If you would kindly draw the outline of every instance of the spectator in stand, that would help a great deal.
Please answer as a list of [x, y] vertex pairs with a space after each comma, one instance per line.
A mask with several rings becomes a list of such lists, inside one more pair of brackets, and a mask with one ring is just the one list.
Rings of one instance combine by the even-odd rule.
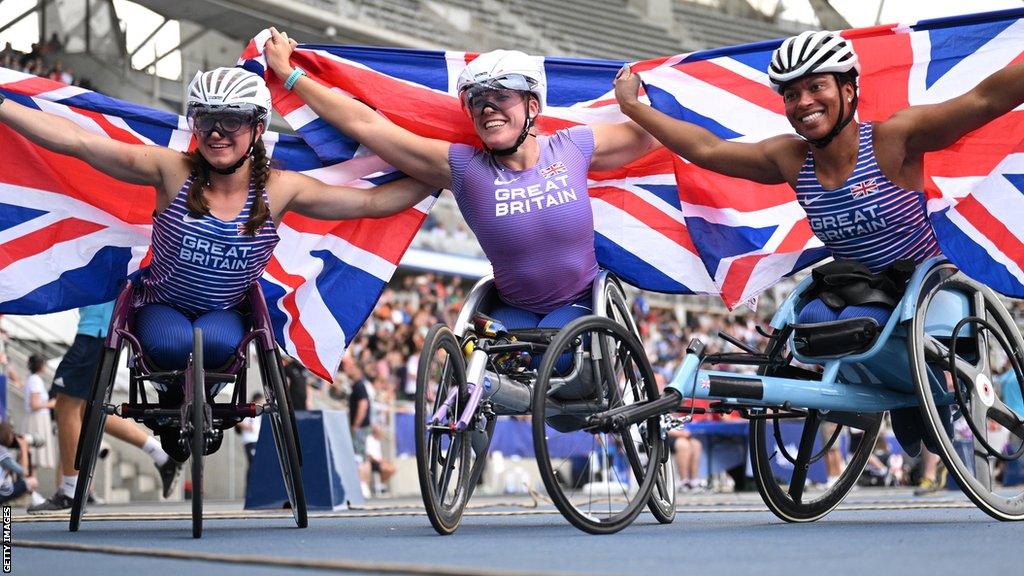
[[361, 482], [368, 486], [373, 486], [372, 493], [376, 494], [381, 491], [374, 480], [374, 473], [379, 477], [380, 485], [386, 485], [396, 470], [393, 462], [384, 458], [383, 453], [383, 433], [380, 425], [372, 425], [370, 435], [366, 438], [365, 447], [365, 459], [359, 468]]
[[672, 440], [670, 445], [675, 461], [678, 473], [676, 484], [676, 491], [685, 493], [697, 491], [701, 492], [707, 490], [707, 480], [700, 475], [700, 465], [703, 452], [702, 443], [684, 428], [670, 430], [667, 435]]
[[[261, 417], [250, 417], [242, 420], [237, 426], [236, 430], [240, 434], [244, 452], [246, 457], [246, 492], [248, 489], [249, 475], [254, 457], [259, 436], [261, 424]], [[256, 404], [262, 404], [265, 396], [260, 392], [254, 392], [250, 401]]]
[[52, 427], [51, 410], [55, 405], [55, 401], [50, 398], [41, 375], [45, 366], [45, 361], [41, 356], [34, 354], [28, 358], [28, 365], [29, 375], [26, 381], [25, 394], [25, 411], [26, 417], [25, 432], [40, 440], [40, 445], [31, 449], [31, 457], [35, 468], [55, 468], [56, 460]]
[[31, 63], [41, 57], [41, 48], [39, 43], [32, 43], [30, 52], [21, 54], [19, 64], [23, 70], [28, 68]]
[[[32, 494], [34, 504], [44, 500], [36, 491], [38, 483], [31, 465], [31, 460], [29, 454], [29, 443], [25, 437], [15, 434], [9, 423], [3, 421], [0, 425], [0, 503], [7, 503], [27, 493]], [[18, 460], [15, 460], [8, 449], [18, 449]]]
[[74, 80], [69, 70], [65, 70], [62, 60], [57, 60], [54, 64], [48, 75], [49, 79], [69, 85], [73, 84]]
[[58, 32], [53, 32], [44, 47], [45, 54], [54, 54], [60, 52], [63, 48], [63, 44], [59, 37]]
[[357, 461], [361, 462], [365, 453], [365, 442], [370, 433], [372, 400], [370, 390], [370, 383], [366, 378], [363, 368], [356, 362], [347, 362], [345, 368], [351, 382], [351, 390], [348, 401], [350, 427], [352, 431], [353, 445]]

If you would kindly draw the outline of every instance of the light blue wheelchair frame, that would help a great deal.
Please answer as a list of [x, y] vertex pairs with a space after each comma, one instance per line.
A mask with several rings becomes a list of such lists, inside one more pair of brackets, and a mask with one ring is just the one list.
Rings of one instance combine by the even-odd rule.
[[[823, 370], [820, 382], [767, 376], [750, 376], [721, 371], [697, 370], [702, 359], [697, 355], [687, 355], [679, 370], [667, 387], [678, 391], [683, 398], [718, 400], [732, 404], [759, 407], [788, 405], [805, 409], [851, 412], [875, 412], [919, 406], [907, 356], [908, 323], [917, 313], [917, 302], [926, 273], [943, 260], [934, 257], [918, 267], [909, 282], [904, 296], [871, 347], [866, 351], [835, 358], [812, 358], [792, 352], [795, 359], [806, 364], [823, 364]], [[925, 322], [928, 334], [949, 338], [956, 323], [967, 314], [969, 303], [965, 295], [942, 291], [942, 309], [930, 310]], [[777, 311], [769, 325], [778, 331], [790, 324], [795, 324], [799, 310], [807, 301], [801, 296], [813, 279], [809, 275], [794, 290]], [[750, 389], [747, 397], [716, 395], [715, 379], [726, 379], [734, 385]], [[937, 405], [949, 405], [955, 401], [952, 393], [938, 392]], [[794, 350], [792, 333], [789, 337], [789, 349]]]
[[[733, 340], [745, 353], [705, 355], [701, 341], [692, 341], [682, 364], [660, 399], [593, 415], [588, 424], [595, 429], [615, 429], [650, 417], [677, 411], [690, 400], [709, 400], [714, 410], [738, 412], [750, 420], [751, 461], [760, 493], [771, 510], [787, 522], [808, 522], [821, 518], [837, 506], [853, 486], [864, 469], [885, 411], [907, 408], [920, 409], [922, 438], [930, 441], [965, 494], [989, 515], [1001, 520], [1024, 520], [1024, 491], [998, 486], [991, 471], [993, 462], [1016, 460], [1024, 454], [1024, 418], [1000, 399], [993, 384], [990, 350], [998, 343], [1020, 381], [1024, 380], [1024, 342], [1016, 325], [991, 289], [970, 279], [943, 258], [932, 258], [920, 265], [909, 280], [903, 297], [867, 350], [828, 357], [809, 357], [796, 352], [794, 323], [811, 296], [803, 296], [813, 279], [807, 277], [782, 304], [770, 323], [769, 347], [762, 353]], [[863, 430], [863, 440], [837, 482], [825, 488], [824, 495], [804, 493], [808, 468], [837, 440], [839, 428], [814, 456], [819, 427], [823, 421]], [[784, 446], [778, 423], [783, 418], [805, 420], [797, 458], [793, 458]], [[706, 363], [760, 365], [759, 375], [702, 369]], [[791, 478], [778, 481], [770, 463], [779, 452], [794, 466]], [[991, 421], [1010, 432], [1009, 450], [989, 444]], [[955, 440], [950, 417], [966, 422], [973, 448]], [[576, 338], [584, 331], [570, 323], [559, 337]], [[791, 365], [791, 360], [823, 367], [820, 374]], [[768, 440], [765, 421], [771, 421], [775, 429], [774, 448]], [[552, 348], [566, 345], [556, 340]]]

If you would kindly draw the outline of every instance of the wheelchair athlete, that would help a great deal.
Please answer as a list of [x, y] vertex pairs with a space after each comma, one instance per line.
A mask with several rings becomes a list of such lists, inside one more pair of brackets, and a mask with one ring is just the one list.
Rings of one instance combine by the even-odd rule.
[[[270, 120], [271, 96], [262, 78], [240, 68], [219, 68], [197, 74], [188, 88], [187, 119], [198, 146], [189, 155], [158, 146], [131, 145], [88, 132], [71, 121], [0, 98], [0, 120], [31, 141], [47, 149], [83, 160], [99, 171], [125, 182], [152, 186], [156, 192], [151, 265], [142, 273], [136, 299], [135, 330], [149, 359], [163, 370], [184, 369], [191, 351], [193, 326], [203, 328], [204, 365], [211, 370], [227, 364], [248, 327], [238, 309], [250, 285], [261, 275], [277, 242], [276, 222], [289, 210], [317, 220], [387, 216], [412, 206], [435, 189], [409, 178], [385, 184], [375, 190], [330, 186], [302, 174], [270, 168], [262, 138]], [[181, 390], [167, 392], [180, 398]]]
[[[501, 304], [487, 313], [509, 329], [562, 327], [575, 319], [590, 314], [590, 286], [599, 273], [595, 252], [593, 215], [587, 191], [587, 171], [617, 168], [647, 154], [658, 146], [656, 141], [632, 122], [573, 127], [548, 136], [536, 136], [535, 122], [546, 102], [546, 76], [540, 60], [518, 51], [497, 50], [480, 55], [459, 74], [458, 87], [461, 103], [482, 143], [482, 148], [423, 137], [399, 127], [361, 102], [304, 77], [305, 72], [288, 62], [296, 42], [274, 29], [264, 49], [269, 66], [289, 89], [294, 90], [320, 117], [409, 175], [452, 191], [462, 213], [492, 265]], [[569, 358], [556, 368], [561, 373], [569, 368]], [[526, 190], [543, 192], [527, 198]]]
[[[813, 231], [835, 258], [855, 261], [868, 268], [857, 273], [883, 274], [900, 260], [916, 264], [941, 253], [927, 215], [924, 195], [923, 154], [946, 148], [967, 134], [1024, 103], [1024, 64], [1015, 63], [991, 75], [967, 93], [942, 103], [904, 108], [884, 122], [859, 124], [854, 118], [857, 102], [859, 62], [851, 43], [832, 31], [809, 31], [785, 40], [772, 56], [768, 71], [771, 84], [783, 98], [786, 116], [796, 132], [753, 143], [724, 141], [703, 127], [673, 118], [638, 101], [640, 78], [625, 65], [615, 80], [616, 97], [623, 112], [674, 152], [705, 169], [766, 184], [789, 183], [809, 218]], [[813, 299], [800, 311], [798, 323], [813, 323], [868, 317], [884, 326], [900, 296], [872, 290], [853, 290], [851, 299]], [[902, 444], [912, 453], [920, 444], [920, 415], [916, 408], [893, 410], [894, 428]]]

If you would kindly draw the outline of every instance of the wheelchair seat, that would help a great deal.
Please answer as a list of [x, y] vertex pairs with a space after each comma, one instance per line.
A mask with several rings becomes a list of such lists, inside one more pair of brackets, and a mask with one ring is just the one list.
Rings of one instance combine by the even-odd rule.
[[[575, 353], [571, 367], [552, 378], [550, 397], [556, 401], [600, 402], [598, 387], [591, 374], [591, 369], [588, 362], [579, 362], [589, 351], [589, 343], [581, 342]], [[601, 271], [592, 284], [592, 311], [596, 315], [610, 318], [624, 325], [639, 341], [639, 332], [632, 317], [620, 283], [610, 271]], [[502, 303], [494, 283], [493, 276], [484, 276], [470, 291], [454, 325], [453, 332], [457, 338], [462, 339], [475, 331], [474, 318], [481, 314], [486, 315]], [[561, 328], [508, 329], [509, 334], [531, 340], [546, 338], [549, 342]], [[573, 419], [573, 425], [579, 427], [580, 423]], [[526, 373], [535, 376], [533, 372]]]

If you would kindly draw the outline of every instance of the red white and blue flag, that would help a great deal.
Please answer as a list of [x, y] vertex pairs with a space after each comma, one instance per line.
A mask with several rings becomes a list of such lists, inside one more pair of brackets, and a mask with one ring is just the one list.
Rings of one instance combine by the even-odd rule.
[[[765, 186], [708, 172], [662, 150], [620, 169], [590, 174], [599, 261], [636, 286], [660, 292], [720, 294], [730, 307], [745, 301], [785, 276], [826, 256], [788, 186]], [[117, 281], [140, 266], [148, 245], [153, 191], [108, 179], [75, 160], [45, 152], [0, 126], [4, 165], [0, 179], [0, 313], [42, 313], [101, 301], [115, 295]], [[280, 225], [282, 239], [263, 282], [281, 344], [319, 375], [328, 377], [387, 282], [431, 204], [431, 200], [392, 218], [374, 221], [324, 222], [288, 215]], [[944, 252], [969, 274], [1007, 295], [1024, 297], [1024, 123], [1016, 110], [926, 159], [928, 209]], [[845, 31], [862, 59], [859, 121], [882, 121], [904, 106], [940, 102], [965, 92], [990, 73], [1020, 59], [1024, 48], [1024, 9]], [[359, 98], [401, 126], [426, 136], [470, 144], [479, 142], [455, 95], [456, 77], [474, 54], [382, 48], [301, 45], [292, 59], [318, 81]], [[646, 98], [664, 112], [699, 124], [725, 138], [751, 142], [790, 130], [779, 96], [769, 87], [765, 72], [775, 41], [649, 60], [636, 65], [646, 83]], [[189, 139], [183, 119], [10, 71], [0, 70], [0, 91], [20, 102], [55, 112], [117, 139], [188, 149]], [[272, 158], [284, 168], [304, 171], [329, 182], [369, 186], [397, 176], [391, 168], [319, 118], [271, 74], [267, 74], [277, 109], [304, 139], [268, 134]], [[548, 105], [537, 125], [544, 134], [574, 125], [625, 121], [612, 97], [612, 80], [622, 62], [543, 58], [548, 77]], [[260, 49], [267, 35], [263, 32], [250, 44], [239, 63], [259, 73], [265, 72]]]
[[[1024, 296], [1024, 119], [1020, 108], [968, 135], [944, 151], [925, 155], [927, 209], [943, 252], [966, 273], [1008, 296]], [[988, 75], [1024, 57], [1024, 9], [1012, 10], [842, 31], [852, 41], [862, 66], [858, 112], [859, 122], [883, 121], [907, 106], [942, 102], [967, 92]], [[676, 174], [684, 219], [696, 247], [727, 304], [741, 303], [779, 280], [781, 276], [820, 259], [824, 254], [789, 186], [765, 186], [712, 174], [676, 157]], [[747, 142], [790, 131], [779, 95], [769, 88], [766, 72], [771, 53], [780, 41], [771, 41], [640, 63], [648, 95], [654, 106], [673, 116], [699, 124], [723, 138]], [[870, 185], [854, 193], [871, 194]]]
[[[0, 175], [0, 313], [39, 314], [103, 302], [115, 297], [122, 280], [146, 264], [155, 198], [153, 188], [126, 184], [101, 174], [83, 162], [36, 147], [0, 123], [0, 149], [4, 152]], [[386, 219], [333, 222], [313, 220], [289, 212], [277, 226], [281, 240], [261, 281], [278, 339], [286, 351], [323, 378], [332, 379], [346, 346], [371, 311], [434, 200], [432, 196], [418, 206]], [[129, 143], [158, 145], [185, 151], [193, 144], [184, 117], [149, 109], [41, 78], [0, 68], [0, 91], [13, 101], [60, 115], [91, 131]], [[273, 162], [282, 168], [302, 171], [326, 182], [368, 187], [395, 176], [392, 169], [374, 157], [355, 157], [354, 151], [330, 162], [322, 161], [299, 137], [268, 133], [263, 137]]]

